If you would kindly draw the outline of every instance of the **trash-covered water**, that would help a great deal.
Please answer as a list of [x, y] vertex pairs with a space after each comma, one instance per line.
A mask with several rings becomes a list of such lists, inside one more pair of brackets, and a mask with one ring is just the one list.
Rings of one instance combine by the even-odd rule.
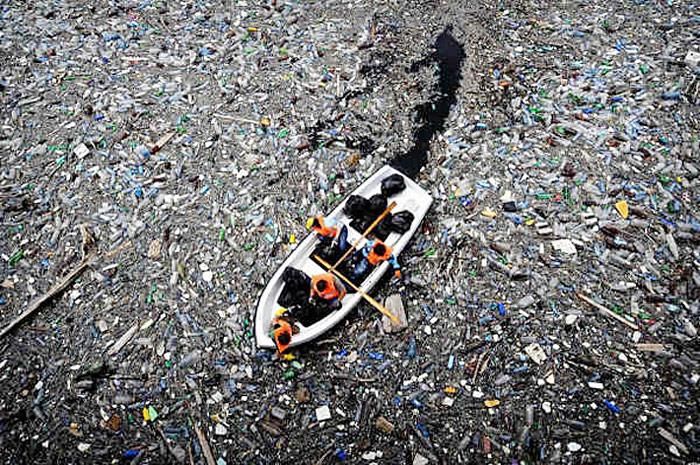
[[[695, 2], [384, 2], [232, 2], [224, 8], [204, 2], [164, 1], [64, 2], [3, 2], [0, 6], [0, 339], [0, 451], [6, 463], [190, 463], [212, 465], [247, 463], [565, 463], [678, 464], [698, 461], [698, 325], [699, 267], [698, 13]], [[407, 318], [396, 330], [368, 305], [361, 305], [344, 323], [285, 358], [254, 346], [252, 310], [267, 280], [307, 232], [303, 224], [310, 215], [329, 211], [378, 167], [396, 162], [434, 197], [433, 206], [408, 248], [400, 256], [403, 278], [374, 288], [373, 296]]]

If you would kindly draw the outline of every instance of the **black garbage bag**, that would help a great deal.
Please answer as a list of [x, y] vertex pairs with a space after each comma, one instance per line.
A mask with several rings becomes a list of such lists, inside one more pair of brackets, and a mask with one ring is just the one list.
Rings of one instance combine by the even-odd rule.
[[335, 309], [330, 307], [328, 303], [320, 299], [315, 299], [310, 303], [308, 302], [302, 306], [295, 307], [291, 313], [294, 318], [303, 325], [308, 327], [316, 323], [331, 314]]
[[392, 219], [391, 214], [388, 214], [375, 228], [373, 232], [374, 236], [375, 236], [381, 240], [385, 240], [387, 236], [391, 233], [393, 229], [392, 224]]
[[382, 214], [387, 207], [388, 203], [386, 197], [380, 194], [376, 194], [369, 198], [369, 207], [367, 211], [366, 209], [365, 215], [371, 217], [372, 221]]
[[393, 215], [391, 222], [391, 230], [398, 233], [402, 234], [410, 230], [413, 221], [415, 217], [410, 211], [404, 210]]
[[[385, 218], [380, 224], [376, 226], [369, 235], [379, 238], [381, 240], [385, 240], [387, 236], [391, 233], [392, 229], [391, 222]], [[373, 220], [369, 219], [356, 219], [351, 222], [349, 226], [354, 229], [358, 231], [363, 232], [372, 224]]]
[[381, 190], [382, 194], [386, 197], [390, 197], [397, 194], [405, 189], [406, 185], [403, 176], [396, 173], [382, 180], [381, 185]]
[[285, 283], [277, 302], [281, 306], [288, 308], [295, 306], [303, 306], [308, 302], [308, 298], [310, 294], [310, 278], [302, 271], [292, 267], [286, 267], [282, 275], [282, 281]]
[[370, 204], [368, 200], [361, 196], [355, 195], [351, 195], [347, 200], [343, 208], [344, 213], [348, 215], [351, 218], [355, 219], [364, 217], [370, 209]]
[[366, 229], [370, 225], [372, 221], [368, 219], [362, 218], [356, 218], [351, 222], [349, 226], [357, 231], [363, 233]]
[[333, 263], [343, 255], [339, 248], [332, 239], [328, 238], [323, 238], [314, 250], [314, 254], [319, 256], [325, 261]]

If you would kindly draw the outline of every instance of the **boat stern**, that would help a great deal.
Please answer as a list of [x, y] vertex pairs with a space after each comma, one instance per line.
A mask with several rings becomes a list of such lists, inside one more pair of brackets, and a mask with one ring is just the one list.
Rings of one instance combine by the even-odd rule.
[[269, 328], [264, 328], [256, 322], [255, 332], [256, 346], [263, 349], [275, 349], [275, 344], [273, 340], [269, 334]]

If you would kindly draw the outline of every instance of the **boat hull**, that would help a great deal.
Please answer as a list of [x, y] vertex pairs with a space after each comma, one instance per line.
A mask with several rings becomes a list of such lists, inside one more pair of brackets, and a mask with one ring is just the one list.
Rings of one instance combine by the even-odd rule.
[[[326, 271], [310, 257], [320, 241], [315, 234], [309, 234], [298, 245], [275, 272], [259, 298], [255, 318], [255, 334], [257, 346], [261, 348], [274, 348], [275, 344], [269, 333], [271, 324], [275, 311], [281, 307], [277, 302], [283, 288], [282, 273], [289, 266], [302, 270], [310, 277]], [[401, 192], [388, 199], [397, 203], [392, 213], [408, 210], [415, 216], [409, 230], [402, 234], [391, 232], [384, 242], [392, 248], [395, 255], [399, 256], [417, 230], [432, 202], [431, 196], [413, 181], [392, 167], [383, 166], [351, 193], [368, 198], [380, 192], [381, 181], [392, 174], [402, 174], [407, 187]], [[297, 322], [299, 332], [292, 337], [290, 347], [302, 345], [317, 338], [332, 328], [344, 319], [363, 298], [358, 292], [346, 296], [342, 301], [342, 307], [329, 313], [326, 317], [309, 326], [304, 326]], [[363, 233], [350, 227], [351, 218], [342, 213], [347, 197], [326, 217], [335, 219], [348, 226], [348, 243], [353, 244]], [[366, 292], [370, 292], [387, 270], [389, 264], [385, 262], [378, 266], [362, 281], [361, 288]]]

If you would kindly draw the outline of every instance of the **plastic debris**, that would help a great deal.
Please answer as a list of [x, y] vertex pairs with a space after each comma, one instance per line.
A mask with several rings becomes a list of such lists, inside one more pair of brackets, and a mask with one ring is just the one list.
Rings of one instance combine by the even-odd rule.
[[325, 406], [318, 407], [315, 412], [317, 421], [322, 422], [320, 421], [325, 421], [331, 419], [331, 415], [329, 407], [327, 405], [323, 405]]
[[[209, 2], [139, 0], [100, 2], [3, 2], [0, 6], [0, 232], [0, 316], [2, 323], [0, 433], [14, 463], [100, 463], [112, 461], [219, 465], [241, 463], [682, 463], [698, 457], [697, 403], [700, 375], [697, 346], [700, 293], [700, 179], [698, 119], [700, 57], [697, 2], [463, 2], [227, 2], [226, 9]], [[385, 278], [371, 294], [402, 318], [395, 327], [363, 303], [325, 336], [281, 355], [254, 346], [254, 310], [261, 290], [290, 252], [306, 237], [305, 220], [336, 208], [357, 185], [385, 164], [393, 164], [432, 194], [432, 208], [400, 256], [402, 279]], [[410, 211], [396, 212], [383, 227], [397, 233], [413, 224]], [[383, 198], [345, 203], [355, 211], [381, 207]], [[396, 177], [381, 187], [388, 194], [402, 186]]]
[[394, 429], [394, 425], [385, 418], [381, 416], [379, 417], [378, 417], [375, 423], [375, 427], [381, 431], [387, 434], [388, 434], [392, 433]]
[[148, 407], [144, 407], [142, 410], [142, 414], [144, 421], [148, 422], [149, 421], [155, 421], [158, 417], [159, 416], [157, 411], [154, 407], [150, 406]]
[[408, 327], [408, 321], [402, 300], [400, 294], [392, 294], [385, 299], [384, 306], [398, 319], [398, 324], [391, 321], [391, 319], [386, 316], [382, 316], [382, 326], [385, 333], [395, 333], [403, 330]]
[[533, 343], [524, 348], [526, 353], [536, 364], [540, 365], [547, 359], [547, 355], [545, 353], [543, 349], [538, 343]]
[[613, 402], [608, 400], [604, 400], [603, 402], [606, 407], [613, 413], [617, 414], [621, 412], [621, 409]]
[[627, 202], [623, 200], [622, 200], [615, 203], [615, 207], [618, 212], [623, 219], [627, 219], [629, 215], [629, 208]]
[[77, 449], [81, 452], [85, 453], [86, 452], [90, 449], [91, 445], [92, 444], [82, 442], [77, 445]]
[[580, 443], [574, 442], [569, 442], [567, 445], [567, 450], [571, 452], [577, 452], [581, 450], [582, 449], [582, 445]]
[[576, 254], [576, 248], [572, 241], [565, 239], [558, 240], [552, 241], [552, 245], [554, 249], [563, 252], [567, 254]]

